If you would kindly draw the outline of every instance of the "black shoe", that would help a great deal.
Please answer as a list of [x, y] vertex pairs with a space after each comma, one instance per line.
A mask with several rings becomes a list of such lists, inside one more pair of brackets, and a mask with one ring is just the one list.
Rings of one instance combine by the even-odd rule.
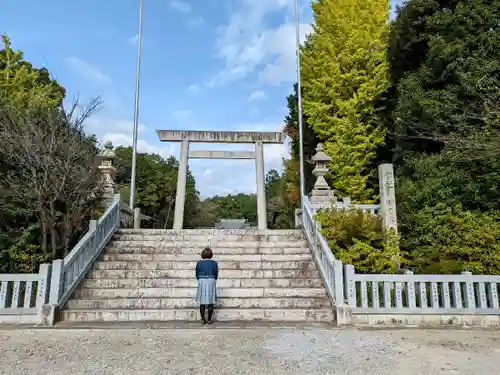
[[208, 321], [208, 324], [211, 325], [214, 323], [212, 321]]
[[207, 321], [203, 321], [202, 324], [202, 325], [206, 325], [207, 323]]

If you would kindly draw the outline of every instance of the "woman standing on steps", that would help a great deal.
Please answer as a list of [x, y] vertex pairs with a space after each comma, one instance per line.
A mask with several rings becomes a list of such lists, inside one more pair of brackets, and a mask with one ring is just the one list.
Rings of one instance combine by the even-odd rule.
[[[213, 253], [211, 249], [207, 247], [202, 251], [201, 256], [202, 260], [198, 260], [196, 267], [196, 278], [198, 281], [198, 285], [196, 297], [196, 301], [200, 306], [200, 312], [203, 324], [212, 324], [212, 319], [214, 310], [214, 306], [216, 302], [216, 284], [218, 277], [218, 265], [216, 261], [212, 259]], [[208, 322], [207, 320], [205, 314], [207, 308], [208, 310]]]

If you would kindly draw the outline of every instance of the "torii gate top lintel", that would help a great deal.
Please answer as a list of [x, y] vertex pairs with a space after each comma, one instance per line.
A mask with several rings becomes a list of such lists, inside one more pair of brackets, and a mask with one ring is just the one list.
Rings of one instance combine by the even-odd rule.
[[178, 142], [187, 141], [195, 143], [252, 143], [261, 142], [264, 144], [283, 144], [286, 136], [281, 132], [262, 132], [240, 131], [190, 131], [168, 130], [156, 130], [160, 141], [165, 142]]

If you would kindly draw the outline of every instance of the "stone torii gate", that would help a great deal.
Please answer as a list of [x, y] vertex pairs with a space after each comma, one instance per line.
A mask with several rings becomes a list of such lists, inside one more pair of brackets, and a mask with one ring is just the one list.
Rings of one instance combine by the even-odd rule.
[[[188, 158], [221, 159], [255, 159], [256, 165], [258, 229], [267, 229], [264, 163], [264, 144], [282, 144], [285, 138], [283, 133], [279, 132], [250, 132], [228, 131], [188, 131], [166, 130], [156, 130], [161, 142], [181, 142], [181, 147], [179, 165], [176, 197], [173, 229], [179, 230], [183, 228], [185, 196], [188, 162]], [[226, 143], [255, 144], [255, 151], [189, 151], [189, 146], [191, 142], [196, 143]]]

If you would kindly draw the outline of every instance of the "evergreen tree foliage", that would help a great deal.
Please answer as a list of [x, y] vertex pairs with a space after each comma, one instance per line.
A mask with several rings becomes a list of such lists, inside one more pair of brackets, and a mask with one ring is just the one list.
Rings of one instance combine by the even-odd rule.
[[440, 151], [444, 145], [453, 143], [459, 148], [474, 133], [498, 133], [500, 115], [500, 2], [493, 0], [409, 0], [397, 11], [397, 17], [391, 28], [389, 54], [391, 82], [396, 91], [390, 104], [392, 129], [396, 139], [395, 160], [401, 165], [403, 156], [414, 153], [435, 153]]
[[314, 30], [302, 50], [302, 71], [304, 91], [304, 111], [308, 118], [309, 124], [320, 139], [325, 140], [325, 151], [332, 159], [330, 166], [330, 175], [334, 189], [342, 195], [348, 196], [357, 201], [370, 201], [378, 195], [370, 185], [376, 169], [372, 164], [380, 145], [384, 143], [385, 133], [378, 120], [375, 104], [388, 87], [387, 62], [387, 41], [389, 10], [388, 0], [318, 0], [312, 4], [315, 19]]

